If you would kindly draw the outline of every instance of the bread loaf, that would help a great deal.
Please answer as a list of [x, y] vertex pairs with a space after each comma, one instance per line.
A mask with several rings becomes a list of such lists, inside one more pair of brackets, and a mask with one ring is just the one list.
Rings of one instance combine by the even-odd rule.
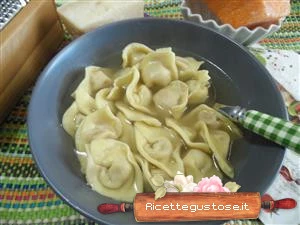
[[143, 17], [144, 1], [142, 0], [111, 1], [107, 0], [81, 1], [72, 1], [64, 4], [58, 8], [58, 12], [63, 22], [66, 26], [69, 32], [74, 35], [80, 35], [84, 33], [92, 30], [105, 24], [125, 19]]

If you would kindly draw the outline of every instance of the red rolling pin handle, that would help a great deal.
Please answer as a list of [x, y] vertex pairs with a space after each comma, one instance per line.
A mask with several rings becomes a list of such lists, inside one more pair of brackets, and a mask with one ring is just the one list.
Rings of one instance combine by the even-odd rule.
[[297, 202], [293, 199], [289, 198], [284, 198], [286, 199], [275, 200], [277, 201], [272, 200], [268, 201], [263, 201], [261, 207], [264, 209], [270, 210], [285, 209], [292, 209], [296, 207], [297, 206]]
[[98, 207], [98, 211], [103, 214], [109, 214], [119, 212], [125, 212], [132, 211], [133, 209], [133, 204], [129, 203], [125, 203], [115, 204], [103, 203], [105, 204], [100, 204]]
[[274, 208], [279, 209], [291, 209], [296, 207], [297, 206], [297, 202], [293, 199], [289, 198], [284, 198], [286, 199], [283, 199], [275, 201]]

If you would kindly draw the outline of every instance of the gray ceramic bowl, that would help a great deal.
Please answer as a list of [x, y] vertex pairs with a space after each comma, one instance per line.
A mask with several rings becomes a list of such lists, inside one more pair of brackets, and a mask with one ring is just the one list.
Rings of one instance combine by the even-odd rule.
[[[84, 75], [84, 67], [90, 65], [109, 66], [113, 67], [121, 64], [121, 50], [130, 42], [141, 42], [153, 48], [167, 46], [171, 46], [177, 54], [184, 56], [192, 56], [206, 61], [204, 68], [208, 68], [217, 92], [217, 100], [223, 104], [239, 105], [283, 118], [287, 116], [283, 100], [272, 79], [266, 70], [246, 49], [229, 39], [207, 28], [187, 22], [152, 18], [123, 21], [100, 28], [81, 37], [69, 45], [52, 60], [40, 76], [33, 93], [29, 109], [28, 124], [30, 145], [33, 156], [41, 174], [58, 195], [82, 214], [100, 223], [113, 224], [135, 224], [133, 213], [102, 215], [97, 212], [98, 203], [115, 202], [91, 190], [81, 173], [79, 164], [73, 151], [74, 145], [72, 138], [64, 131], [61, 125], [62, 115], [72, 101], [70, 95]], [[285, 150], [250, 133], [245, 132], [245, 137], [241, 140], [234, 143], [232, 155], [232, 162], [236, 170], [236, 182], [242, 185], [241, 191], [258, 192], [263, 193], [271, 183], [281, 164]], [[210, 222], [214, 224], [220, 222]], [[206, 222], [202, 224], [210, 224]]]

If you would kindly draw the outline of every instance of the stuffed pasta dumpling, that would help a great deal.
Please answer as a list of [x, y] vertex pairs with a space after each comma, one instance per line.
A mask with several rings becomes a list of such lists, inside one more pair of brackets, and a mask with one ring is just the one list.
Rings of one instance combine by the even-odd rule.
[[111, 78], [106, 74], [105, 73], [102, 67], [90, 66], [85, 68], [85, 78], [83, 81], [85, 84], [88, 92], [90, 96], [95, 97], [95, 95], [100, 89], [109, 87], [111, 86], [112, 82]]
[[123, 61], [122, 66], [125, 67], [131, 67], [139, 62], [149, 53], [154, 51], [145, 45], [138, 43], [131, 43], [125, 47], [122, 53], [122, 57]]
[[119, 138], [119, 140], [125, 143], [127, 143], [130, 148], [132, 152], [132, 153], [137, 154], [138, 152], [136, 146], [135, 138], [135, 134], [133, 124], [132, 122], [128, 120], [122, 112], [118, 112], [117, 115], [117, 116], [120, 120], [122, 125], [122, 132]]
[[163, 87], [168, 85], [172, 80], [174, 80], [178, 79], [178, 72], [175, 61], [175, 55], [171, 50], [167, 51], [163, 50], [165, 51], [158, 51], [152, 52], [145, 56], [141, 62], [139, 67], [140, 69], [142, 79], [145, 85], [150, 88], [155, 86], [159, 87]]
[[192, 175], [194, 179], [194, 180], [199, 181], [203, 178], [206, 177], [210, 177], [214, 175], [221, 177], [222, 177], [222, 175], [216, 168], [213, 161], [212, 157], [208, 154], [201, 151], [197, 149], [190, 149], [183, 159], [186, 174], [188, 175]]
[[176, 65], [179, 73], [183, 72], [184, 71], [197, 71], [199, 68], [204, 62], [202, 61], [198, 61], [191, 57], [182, 57], [176, 56]]
[[110, 98], [108, 97], [111, 93], [112, 88], [104, 88], [99, 91], [98, 92], [95, 97], [95, 102], [97, 109], [108, 107], [109, 107], [112, 112], [115, 113], [117, 111], [113, 101], [108, 99]]
[[182, 145], [176, 134], [170, 130], [164, 127], [153, 127], [141, 122], [135, 122], [135, 132], [136, 142], [137, 148], [139, 152], [144, 158], [157, 167], [165, 171], [169, 176], [174, 177], [177, 171], [184, 171], [183, 162], [180, 156]]
[[136, 109], [143, 112], [153, 115], [153, 110], [151, 110], [152, 98], [152, 93], [150, 89], [145, 85], [144, 84], [140, 84], [140, 74], [137, 68], [134, 67], [132, 73], [132, 79], [128, 86], [126, 90], [126, 97], [130, 105]]
[[73, 94], [73, 98], [74, 97], [79, 110], [82, 114], [87, 115], [95, 111], [96, 109], [96, 105], [95, 100], [94, 98], [96, 94], [100, 89], [108, 87], [112, 84], [112, 80], [102, 71], [105, 71], [102, 67], [90, 66], [85, 68], [85, 77], [81, 83], [79, 85]]
[[183, 126], [185, 125], [181, 124], [175, 120], [170, 118], [166, 118], [166, 126], [170, 127], [171, 128], [179, 134], [185, 143], [189, 148], [194, 148], [199, 149], [207, 153], [211, 153], [209, 146], [203, 139], [200, 135], [199, 137], [197, 130], [194, 129], [188, 126]]
[[132, 202], [137, 192], [138, 193], [143, 192], [143, 178], [142, 173], [128, 145], [123, 142], [117, 141], [119, 140], [97, 138], [90, 143], [87, 148], [87, 157], [88, 157], [86, 173], [86, 178], [92, 189], [106, 196], [114, 198], [118, 200]]
[[203, 104], [201, 104], [193, 109], [193, 110], [189, 112], [182, 117], [182, 123], [186, 125], [187, 126], [192, 127], [196, 130], [198, 126], [198, 122], [203, 122], [208, 126], [211, 128], [218, 129], [222, 126], [222, 121], [219, 119], [215, 110]]
[[192, 104], [199, 104], [203, 103], [207, 100], [208, 96], [208, 89], [210, 84], [209, 82], [210, 78], [207, 70], [201, 70], [199, 71], [184, 71], [180, 73], [179, 78], [180, 80], [185, 82], [188, 86], [189, 90], [189, 103]]
[[135, 110], [129, 107], [125, 104], [121, 102], [116, 102], [116, 106], [125, 116], [128, 120], [134, 122], [138, 121], [143, 122], [149, 125], [156, 126], [161, 126], [161, 122], [157, 119], [153, 117], [143, 113]]
[[161, 178], [165, 180], [171, 180], [172, 178], [163, 170], [151, 164], [151, 163], [141, 156], [137, 155], [136, 157], [137, 161], [141, 168], [143, 173], [144, 179], [144, 191], [147, 192], [151, 192], [155, 191], [160, 187], [156, 185], [155, 180], [158, 176], [161, 180]]
[[188, 101], [188, 86], [184, 83], [180, 81], [176, 80], [174, 81], [173, 81], [167, 86], [161, 89], [157, 92], [155, 94], [153, 98], [153, 100], [156, 106], [166, 114], [169, 113], [177, 119], [180, 118], [186, 109]]
[[207, 125], [205, 123], [201, 122], [200, 123], [200, 132], [201, 136], [205, 139], [209, 146], [213, 154], [217, 161], [220, 168], [228, 177], [233, 178], [234, 176], [234, 170], [232, 166], [228, 160], [227, 159], [230, 147], [230, 137], [226, 132], [219, 130], [214, 130], [208, 129]]
[[73, 137], [74, 137], [76, 131], [79, 126], [84, 118], [86, 117], [81, 113], [80, 112], [75, 101], [72, 104], [63, 115], [62, 123], [63, 127], [67, 132], [67, 133]]
[[75, 135], [75, 141], [76, 147], [78, 151], [85, 151], [85, 145], [89, 143], [94, 139], [99, 137], [106, 138], [118, 138], [121, 134], [122, 130], [122, 126], [121, 122], [111, 111], [108, 107], [104, 107], [99, 109], [93, 113], [89, 114], [84, 120], [79, 127]]

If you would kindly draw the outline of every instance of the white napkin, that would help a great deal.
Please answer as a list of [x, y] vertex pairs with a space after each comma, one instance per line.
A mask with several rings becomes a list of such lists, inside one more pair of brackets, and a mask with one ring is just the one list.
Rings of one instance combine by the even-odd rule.
[[[283, 176], [278, 173], [273, 183], [269, 188], [266, 193], [273, 197], [275, 201], [286, 198], [292, 198], [298, 202], [296, 208], [287, 210], [283, 209], [279, 209], [276, 213], [267, 213], [261, 210], [259, 217], [261, 221], [265, 224], [283, 224], [288, 225], [295, 224], [300, 224], [300, 186], [294, 181], [290, 182], [283, 178]], [[282, 165], [287, 167], [291, 174], [293, 179], [300, 179], [300, 167], [299, 169], [300, 156], [294, 152], [287, 149]]]
[[295, 100], [300, 101], [300, 55], [293, 51], [283, 50], [268, 50], [257, 44], [250, 46], [250, 50], [266, 67], [275, 80], [283, 86], [295, 99]]

